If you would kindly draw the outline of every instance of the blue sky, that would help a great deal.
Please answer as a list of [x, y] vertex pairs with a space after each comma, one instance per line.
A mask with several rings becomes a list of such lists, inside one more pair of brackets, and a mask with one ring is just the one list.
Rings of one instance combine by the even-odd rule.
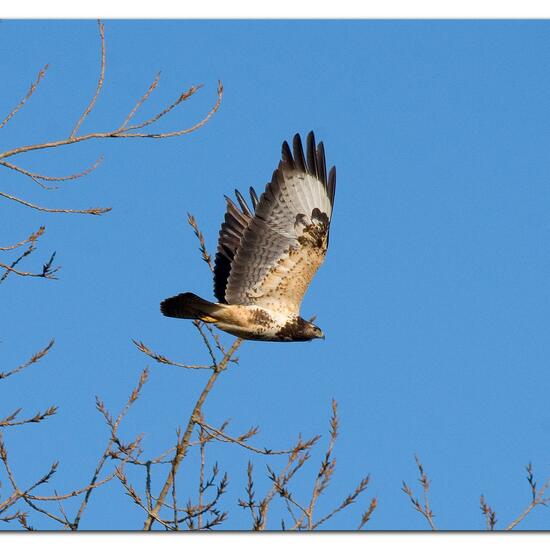
[[[371, 487], [356, 505], [327, 523], [327, 529], [354, 529], [373, 495], [380, 503], [368, 526], [373, 529], [426, 529], [401, 490], [402, 479], [419, 490], [413, 453], [418, 453], [432, 481], [431, 500], [437, 526], [444, 529], [483, 529], [478, 499], [483, 492], [503, 528], [527, 507], [531, 495], [523, 467], [532, 460], [540, 486], [550, 474], [548, 340], [550, 276], [548, 202], [550, 198], [550, 24], [545, 21], [171, 21], [106, 21], [107, 71], [103, 94], [81, 131], [106, 130], [120, 123], [160, 69], [162, 81], [140, 116], [150, 117], [194, 83], [205, 87], [157, 127], [164, 131], [194, 125], [214, 103], [218, 78], [226, 87], [222, 106], [212, 120], [197, 133], [171, 140], [92, 142], [17, 158], [24, 168], [57, 175], [80, 170], [103, 153], [106, 160], [93, 174], [58, 191], [44, 191], [27, 178], [4, 169], [1, 190], [50, 207], [112, 206], [113, 211], [101, 218], [40, 213], [3, 200], [0, 219], [1, 246], [16, 242], [44, 223], [48, 230], [25, 267], [38, 266], [54, 249], [62, 269], [59, 281], [9, 279], [2, 287], [0, 335], [3, 371], [21, 363], [55, 336], [56, 346], [40, 365], [2, 382], [1, 416], [22, 405], [29, 414], [57, 403], [61, 411], [45, 423], [10, 430], [4, 437], [22, 483], [36, 479], [47, 464], [59, 458], [61, 467], [49, 490], [66, 491], [86, 484], [109, 437], [93, 398], [99, 394], [114, 413], [123, 405], [141, 370], [150, 364], [152, 377], [121, 429], [127, 439], [143, 432], [145, 456], [154, 456], [172, 445], [206, 379], [207, 375], [155, 364], [132, 346], [132, 337], [175, 359], [196, 364], [209, 360], [191, 323], [161, 317], [157, 306], [163, 298], [187, 290], [212, 298], [211, 278], [186, 221], [186, 212], [195, 214], [212, 253], [224, 210], [223, 195], [252, 185], [261, 191], [277, 164], [283, 140], [312, 129], [325, 144], [328, 162], [337, 166], [338, 182], [329, 253], [302, 305], [305, 318], [315, 314], [327, 341], [288, 345], [247, 342], [239, 352], [240, 364], [221, 376], [204, 409], [210, 424], [230, 418], [233, 435], [259, 424], [258, 446], [286, 449], [298, 433], [324, 435], [310, 465], [292, 487], [297, 498], [311, 486], [327, 440], [331, 397], [340, 404], [341, 434], [336, 447], [337, 467], [331, 487], [319, 505], [320, 515], [347, 495], [365, 473], [372, 473]], [[52, 64], [38, 92], [0, 133], [0, 150], [68, 135], [94, 90], [98, 71], [98, 28], [93, 21], [5, 21], [0, 22], [0, 47], [5, 84], [0, 89], [0, 104], [6, 113], [17, 103], [45, 62]], [[249, 515], [235, 504], [244, 492], [247, 460], [255, 462], [258, 494], [269, 487], [264, 464], [281, 465], [220, 443], [212, 446], [206, 460], [228, 472], [231, 485], [220, 507], [230, 512], [227, 528], [249, 528]], [[116, 483], [96, 491], [81, 526], [86, 529], [130, 529], [142, 526], [143, 514]], [[520, 525], [531, 530], [549, 526], [548, 510], [540, 507]], [[191, 456], [181, 491], [194, 495], [197, 461]], [[274, 508], [272, 528], [278, 528], [282, 510]], [[52, 528], [54, 524], [35, 518], [35, 527]]]

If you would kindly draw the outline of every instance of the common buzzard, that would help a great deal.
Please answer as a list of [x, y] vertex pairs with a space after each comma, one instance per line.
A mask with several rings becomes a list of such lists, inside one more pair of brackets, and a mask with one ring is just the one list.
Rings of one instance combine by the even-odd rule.
[[327, 175], [324, 147], [322, 141], [316, 148], [314, 135], [311, 131], [307, 137], [307, 156], [304, 152], [300, 136], [296, 134], [293, 140], [293, 154], [286, 140], [282, 146], [282, 158], [264, 192], [259, 199], [254, 189], [250, 187], [251, 209], [239, 191], [235, 190], [238, 206], [226, 196], [227, 210], [220, 230], [214, 270], [214, 293], [219, 303], [212, 303], [191, 293], [185, 293], [163, 300], [160, 311], [166, 316], [187, 319], [198, 319], [207, 323], [213, 323], [220, 329], [244, 339], [271, 341], [303, 341], [325, 337], [319, 328], [299, 315], [302, 299], [313, 277], [325, 258], [335, 195], [336, 173], [334, 166]]

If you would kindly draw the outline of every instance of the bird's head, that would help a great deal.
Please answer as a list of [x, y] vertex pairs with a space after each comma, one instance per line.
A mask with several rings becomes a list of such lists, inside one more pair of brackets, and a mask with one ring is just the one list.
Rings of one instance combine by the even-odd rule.
[[309, 334], [311, 339], [319, 338], [324, 340], [325, 339], [325, 335], [324, 334], [320, 328], [313, 324], [313, 321], [316, 319], [317, 315], [313, 315], [309, 320], [305, 322], [307, 326], [307, 331]]
[[314, 339], [319, 338], [324, 340], [325, 336], [322, 330], [317, 326], [310, 322], [309, 321], [307, 327], [306, 331], [310, 339]]

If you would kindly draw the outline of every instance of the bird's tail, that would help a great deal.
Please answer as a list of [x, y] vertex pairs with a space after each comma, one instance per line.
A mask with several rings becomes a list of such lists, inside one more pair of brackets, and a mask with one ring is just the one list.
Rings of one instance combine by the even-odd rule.
[[160, 307], [161, 311], [165, 316], [185, 319], [198, 319], [204, 322], [217, 322], [216, 313], [221, 311], [222, 305], [216, 304], [203, 299], [196, 295], [188, 292], [167, 299], [161, 302]]

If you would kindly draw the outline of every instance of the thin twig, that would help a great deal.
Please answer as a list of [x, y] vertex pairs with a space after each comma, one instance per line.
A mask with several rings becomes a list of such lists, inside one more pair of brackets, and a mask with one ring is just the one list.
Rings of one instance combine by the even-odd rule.
[[[262, 531], [266, 529], [269, 506], [275, 495], [278, 494], [278, 487], [286, 487], [289, 482], [294, 476], [311, 457], [309, 452], [300, 453], [300, 451], [289, 455], [287, 464], [276, 478], [276, 484], [273, 480], [273, 485], [266, 495], [258, 505], [258, 524], [254, 526], [254, 530]], [[300, 525], [302, 520], [297, 520]], [[315, 438], [316, 443], [319, 438]], [[297, 528], [296, 524], [293, 529]]]
[[4, 192], [0, 192], [0, 196], [8, 199], [28, 207], [42, 212], [55, 213], [87, 214], [88, 215], [100, 215], [108, 212], [113, 209], [109, 207], [103, 208], [75, 209], [65, 209], [49, 208], [38, 205]]
[[45, 230], [45, 226], [41, 226], [37, 231], [33, 232], [30, 236], [23, 240], [13, 245], [2, 247], [0, 247], [0, 251], [10, 251], [15, 249], [25, 244], [30, 243], [34, 243], [44, 234]]
[[32, 417], [21, 420], [14, 420], [18, 414], [22, 409], [18, 409], [13, 413], [3, 419], [0, 419], [0, 427], [10, 427], [23, 425], [31, 423], [38, 423], [48, 417], [53, 415], [57, 413], [58, 407], [56, 406], [49, 406], [43, 413], [39, 412]]
[[[219, 336], [211, 325], [207, 323], [202, 324], [204, 325], [209, 332], [215, 343], [216, 347], [221, 354], [225, 355], [226, 352], [224, 347], [221, 342]], [[237, 360], [236, 358], [235, 360], [231, 360], [236, 362]]]
[[194, 369], [206, 369], [213, 370], [217, 365], [188, 365], [180, 363], [173, 361], [162, 355], [156, 353], [149, 349], [143, 342], [132, 339], [132, 341], [140, 351], [144, 353], [159, 363], [164, 364], [170, 365], [193, 370]]
[[497, 522], [496, 515], [495, 511], [488, 505], [483, 494], [480, 497], [480, 507], [483, 514], [486, 520], [486, 525], [487, 530], [493, 531], [496, 523]]
[[42, 359], [48, 353], [55, 343], [55, 339], [52, 339], [44, 348], [34, 354], [29, 360], [15, 368], [9, 371], [0, 372], [0, 380], [16, 374]]
[[155, 512], [151, 510], [145, 505], [143, 503], [141, 499], [133, 487], [128, 481], [121, 468], [117, 467], [115, 470], [115, 475], [119, 480], [126, 490], [127, 494], [131, 497], [133, 501], [145, 511], [147, 512], [148, 516], [152, 517], [161, 524], [168, 530], [174, 530], [174, 528], [167, 522], [159, 517]]
[[214, 366], [216, 365], [217, 359], [212, 346], [208, 338], [203, 329], [204, 323], [199, 320], [193, 320], [192, 322], [194, 326], [197, 330], [201, 336], [207, 349], [212, 360]]
[[[253, 529], [260, 531], [266, 530], [268, 510], [271, 502], [274, 497], [279, 491], [278, 487], [286, 487], [289, 482], [308, 460], [311, 456], [308, 450], [315, 445], [321, 436], [317, 436], [303, 443], [300, 434], [294, 452], [288, 456], [287, 463], [279, 475], [275, 477], [270, 489], [262, 500], [257, 504], [253, 503], [252, 482], [252, 466], [249, 462], [248, 471], [248, 482], [247, 491], [249, 495], [249, 502], [239, 500], [239, 505], [244, 508], [249, 507], [253, 518]], [[255, 507], [258, 512], [257, 516], [254, 511]]]
[[127, 125], [133, 118], [139, 109], [143, 104], [149, 97], [158, 84], [160, 79], [160, 72], [158, 72], [153, 81], [146, 92], [138, 101], [134, 107], [127, 116], [124, 121], [119, 128], [121, 130], [128, 130]]
[[0, 165], [20, 173], [29, 177], [30, 178], [41, 187], [45, 189], [52, 190], [58, 189], [58, 187], [45, 185], [42, 181], [62, 182], [79, 179], [89, 174], [97, 168], [105, 158], [101, 155], [93, 164], [83, 171], [67, 175], [68, 176], [49, 176], [33, 172], [30, 171], [5, 161], [0, 161]]
[[[198, 502], [198, 506], [199, 514], [197, 519], [199, 531], [202, 526], [203, 495], [205, 490], [204, 478], [206, 444], [210, 439], [207, 435], [206, 431], [202, 425], [199, 425], [200, 458], [199, 481]], [[201, 417], [202, 420], [202, 414]]]
[[148, 126], [156, 122], [161, 118], [165, 116], [181, 103], [186, 100], [193, 96], [199, 89], [203, 87], [201, 83], [201, 85], [195, 85], [180, 94], [176, 100], [171, 104], [160, 112], [154, 116], [141, 123], [130, 126], [126, 128], [124, 126], [121, 126], [120, 130], [124, 129], [124, 133], [133, 130], [140, 129]]
[[96, 90], [91, 100], [74, 127], [70, 135], [70, 139], [74, 138], [81, 125], [93, 109], [104, 83], [106, 60], [106, 49], [105, 38], [104, 25], [100, 20], [98, 23], [101, 45], [101, 56], [100, 73], [97, 85]]
[[359, 525], [357, 529], [357, 530], [361, 530], [366, 523], [370, 520], [372, 514], [376, 508], [378, 503], [377, 498], [373, 497], [371, 500], [369, 507], [365, 513], [363, 514]]
[[0, 262], [0, 268], [4, 269], [19, 276], [26, 277], [42, 278], [56, 280], [58, 279], [54, 275], [58, 270], [59, 272], [60, 267], [55, 268], [54, 270], [47, 270], [48, 264], [44, 264], [44, 269], [40, 272], [36, 273], [32, 272], [26, 272], [18, 270], [9, 265]]
[[[110, 435], [108, 443], [102, 455], [99, 460], [91, 479], [89, 491], [87, 491], [83, 500], [72, 523], [75, 530], [78, 529], [82, 516], [89, 502], [94, 487], [93, 486], [98, 478], [108, 458], [113, 456], [112, 446], [118, 442], [117, 431], [123, 418], [133, 404], [138, 398], [142, 389], [148, 378], [148, 369], [144, 369], [140, 375], [137, 385], [130, 395], [125, 405], [115, 421], [111, 416], [106, 409], [102, 401], [96, 397], [96, 405], [98, 409], [103, 415], [107, 422], [110, 428]], [[132, 459], [130, 453], [126, 453], [123, 463]]]
[[0, 248], [0, 251], [9, 251], [14, 250], [25, 244], [29, 246], [14, 260], [10, 264], [0, 263], [0, 268], [4, 268], [4, 272], [0, 278], [0, 284], [4, 283], [8, 276], [13, 273], [13, 274], [24, 277], [40, 277], [48, 279], [56, 279], [54, 274], [60, 270], [60, 266], [54, 268], [52, 267], [55, 256], [55, 251], [51, 256], [49, 260], [42, 266], [42, 272], [34, 272], [22, 271], [15, 268], [19, 263], [33, 253], [37, 247], [37, 241], [45, 233], [45, 227], [41, 226], [37, 231], [33, 233], [27, 238], [13, 245]]
[[433, 520], [434, 515], [430, 507], [428, 495], [429, 491], [430, 483], [425, 472], [424, 468], [417, 455], [415, 455], [415, 459], [420, 475], [419, 481], [423, 489], [424, 499], [424, 504], [423, 506], [414, 495], [411, 488], [403, 480], [402, 485], [402, 490], [409, 498], [413, 506], [427, 521], [433, 531], [438, 530]]
[[325, 455], [314, 483], [311, 499], [307, 509], [306, 517], [309, 529], [313, 530], [313, 514], [315, 505], [318, 499], [328, 486], [334, 472], [336, 462], [332, 457], [334, 445], [338, 436], [338, 431], [339, 423], [337, 411], [337, 402], [333, 399], [331, 405], [332, 409], [332, 413], [330, 421], [330, 435], [329, 444]]
[[539, 505], [546, 506], [550, 501], [550, 497], [544, 497], [550, 486], [550, 478], [544, 483], [538, 491], [536, 488], [537, 483], [534, 479], [532, 464], [530, 463], [526, 466], [527, 474], [527, 478], [531, 491], [531, 502], [523, 512], [504, 529], [505, 531], [509, 531], [513, 529], [522, 521], [523, 521], [532, 510]]
[[[249, 445], [245, 443], [245, 440], [257, 433], [258, 428], [253, 428], [248, 432], [242, 436], [236, 438], [228, 435], [228, 434], [209, 425], [200, 419], [195, 419], [196, 423], [204, 429], [209, 434], [219, 441], [233, 443], [241, 446], [249, 450], [258, 454], [269, 455], [288, 455], [296, 452], [296, 448], [284, 450], [274, 450], [267, 448], [260, 449]], [[307, 448], [304, 444], [297, 450], [301, 451]]]
[[206, 262], [210, 269], [213, 274], [214, 271], [214, 266], [211, 257], [206, 248], [205, 240], [203, 234], [199, 228], [195, 218], [192, 214], [188, 213], [188, 223], [193, 229], [196, 236], [199, 241], [199, 248], [201, 252], [202, 259]]
[[19, 103], [6, 117], [0, 124], [0, 130], [8, 123], [10, 119], [14, 117], [17, 113], [24, 105], [29, 98], [31, 97], [38, 86], [40, 82], [45, 75], [48, 68], [48, 64], [47, 64], [40, 70], [36, 79], [31, 85], [27, 93], [24, 97]]
[[[359, 484], [352, 493], [345, 498], [342, 503], [331, 512], [325, 516], [321, 519], [314, 523], [312, 530], [316, 529], [319, 526], [347, 507], [355, 502], [357, 497], [364, 491], [367, 489], [370, 479], [370, 475], [368, 475], [361, 480]], [[362, 521], [361, 526], [369, 520], [370, 514], [375, 509], [373, 508], [370, 512], [365, 521]], [[364, 514], [363, 519], [366, 518]]]

